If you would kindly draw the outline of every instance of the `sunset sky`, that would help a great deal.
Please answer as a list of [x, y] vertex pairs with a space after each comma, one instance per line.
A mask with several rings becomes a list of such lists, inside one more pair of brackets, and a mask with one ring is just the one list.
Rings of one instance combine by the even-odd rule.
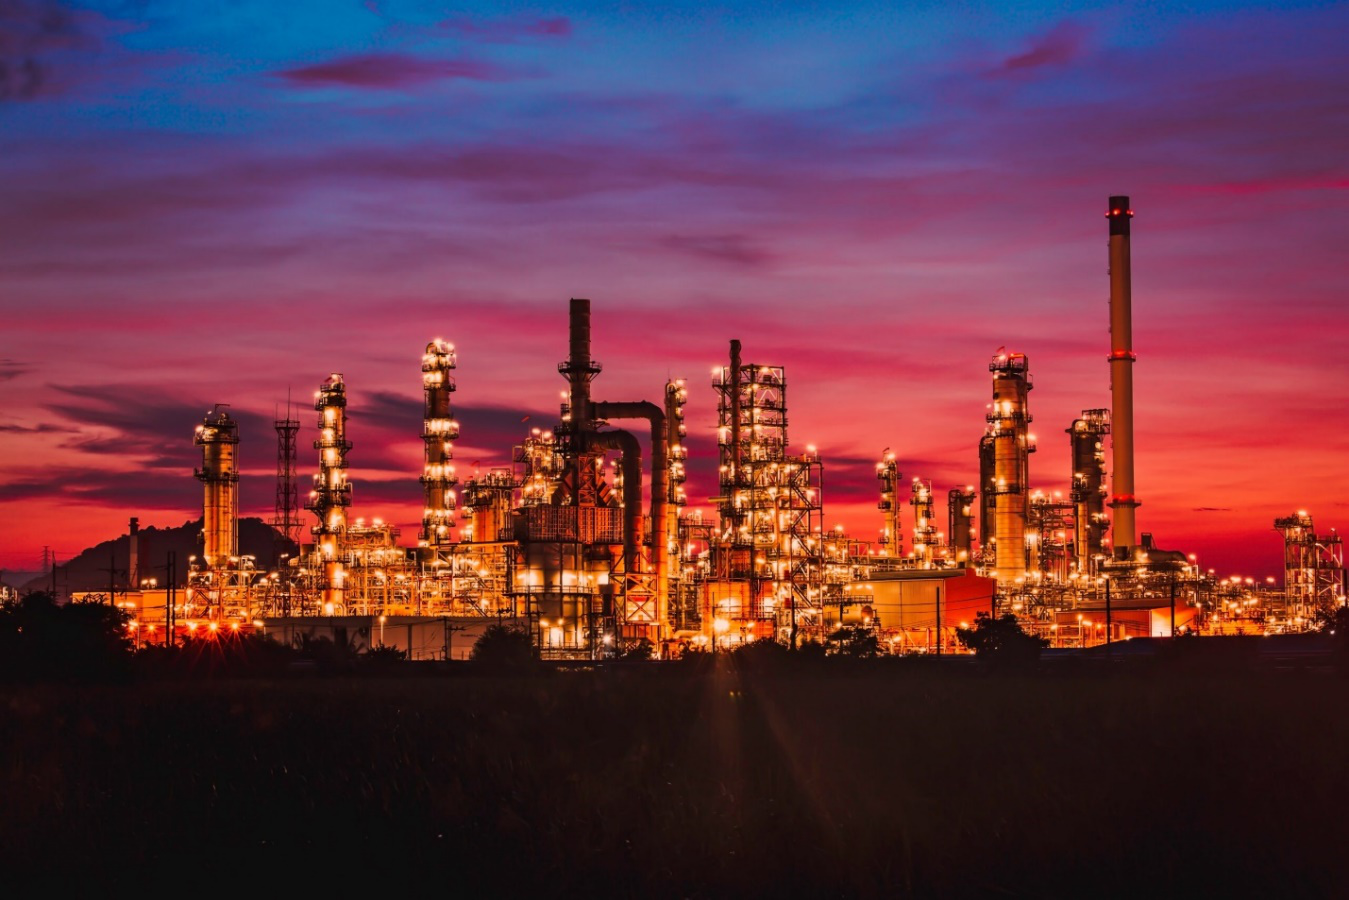
[[1139, 528], [1225, 574], [1276, 574], [1282, 550], [1271, 519], [1305, 507], [1322, 530], [1349, 525], [1349, 256], [1349, 5], [1068, 4], [827, 3], [477, 5], [411, 2], [58, 3], [0, 0], [0, 568], [36, 570], [45, 544], [63, 558], [122, 532], [133, 514], [145, 525], [176, 526], [201, 514], [192, 431], [212, 403], [229, 403], [243, 430], [243, 512], [271, 516], [276, 448], [270, 419], [289, 389], [301, 403], [301, 494], [314, 467], [312, 393], [331, 371], [345, 374], [351, 400], [353, 515], [392, 519], [412, 542], [420, 515], [420, 352], [436, 336], [458, 346], [459, 474], [508, 462], [511, 443], [557, 416], [569, 296], [593, 299], [599, 400], [659, 400], [667, 376], [690, 379], [691, 497], [697, 507], [716, 492], [710, 373], [738, 337], [749, 362], [787, 366], [793, 444], [816, 443], [825, 460], [827, 519], [871, 540], [880, 526], [873, 462], [891, 447], [906, 477], [930, 478], [939, 494], [977, 479], [976, 448], [990, 394], [989, 358], [1002, 346], [1027, 353], [1035, 380], [1033, 486], [1068, 491], [1067, 427], [1082, 408], [1109, 406], [1105, 201], [1109, 194], [1132, 195]]

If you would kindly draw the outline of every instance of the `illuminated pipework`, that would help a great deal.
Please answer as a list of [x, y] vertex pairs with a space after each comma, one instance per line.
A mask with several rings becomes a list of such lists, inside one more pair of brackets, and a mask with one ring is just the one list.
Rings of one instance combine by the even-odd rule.
[[993, 541], [993, 563], [999, 583], [1010, 583], [1025, 577], [1027, 569], [1026, 522], [1027, 514], [1029, 454], [1035, 450], [1034, 437], [1029, 432], [1028, 394], [1033, 386], [1025, 354], [1001, 352], [992, 359], [989, 367], [993, 377], [993, 400], [988, 415], [986, 437], [990, 438], [993, 468], [991, 479], [983, 485], [984, 502], [992, 511]]
[[973, 506], [976, 494], [972, 485], [963, 489], [959, 488], [951, 489], [948, 494], [948, 530], [952, 561], [959, 567], [964, 568], [970, 566], [974, 532], [973, 519]]
[[884, 513], [884, 524], [879, 539], [883, 555], [897, 558], [903, 556], [903, 546], [899, 506], [896, 495], [897, 484], [901, 474], [897, 467], [896, 455], [888, 450], [883, 453], [881, 461], [876, 464], [880, 495], [877, 508]]
[[1111, 352], [1109, 358], [1112, 404], [1113, 495], [1109, 505], [1115, 511], [1112, 541], [1116, 558], [1129, 559], [1136, 548], [1136, 509], [1139, 505], [1134, 480], [1133, 377], [1133, 366], [1136, 359], [1132, 344], [1130, 222], [1134, 214], [1127, 196], [1111, 196], [1107, 213], [1109, 238], [1110, 324]]
[[1334, 530], [1327, 536], [1317, 535], [1311, 515], [1305, 510], [1299, 510], [1296, 514], [1276, 519], [1273, 526], [1284, 538], [1284, 592], [1289, 615], [1309, 619], [1318, 612], [1326, 612], [1345, 605], [1345, 572], [1342, 540]]
[[[527, 507], [552, 504], [555, 492], [564, 475], [566, 463], [553, 432], [534, 427], [526, 439], [514, 448], [513, 457], [517, 467], [516, 479], [520, 490], [520, 506]], [[477, 536], [476, 540], [486, 540]]]
[[933, 496], [930, 482], [925, 482], [918, 478], [912, 480], [910, 504], [913, 510], [913, 545], [912, 556], [919, 568], [928, 569], [933, 568], [938, 548], [938, 532], [935, 521]]
[[669, 576], [676, 581], [682, 569], [683, 555], [679, 538], [679, 519], [681, 510], [687, 505], [687, 495], [685, 490], [687, 449], [684, 443], [687, 432], [685, 421], [685, 405], [689, 394], [683, 378], [667, 382], [665, 392], [665, 417], [668, 469], [667, 478], [666, 533], [670, 565]]
[[195, 477], [203, 483], [203, 557], [207, 569], [223, 569], [238, 555], [238, 482], [237, 446], [239, 442], [238, 426], [225, 410], [225, 404], [218, 404], [195, 430], [194, 443], [202, 449], [202, 467], [194, 471]]
[[994, 451], [995, 445], [993, 437], [986, 432], [980, 439], [978, 451], [979, 461], [979, 482], [982, 492], [980, 499], [979, 520], [979, 550], [978, 559], [981, 569], [992, 569], [995, 565], [995, 530], [994, 505], [989, 495], [996, 480]]
[[1101, 564], [1109, 555], [1106, 537], [1109, 526], [1109, 518], [1105, 510], [1107, 493], [1105, 465], [1104, 436], [1110, 433], [1110, 411], [1106, 409], [1093, 409], [1084, 411], [1068, 430], [1073, 470], [1070, 498], [1074, 508], [1073, 523], [1074, 570], [1081, 575], [1095, 575]]
[[1036, 491], [1029, 499], [1026, 535], [1026, 545], [1034, 576], [1062, 583], [1067, 580], [1069, 573], [1068, 541], [1073, 510], [1073, 503], [1063, 501], [1057, 491], [1052, 498], [1040, 491]]
[[418, 535], [420, 546], [439, 548], [451, 543], [451, 527], [455, 514], [457, 480], [453, 463], [453, 441], [459, 437], [459, 423], [453, 418], [450, 396], [456, 388], [451, 372], [456, 366], [456, 354], [453, 346], [437, 338], [428, 344], [422, 362], [424, 397], [424, 422], [422, 434], [424, 442], [424, 472], [420, 479], [424, 492], [424, 505], [422, 527]]
[[701, 603], [705, 639], [722, 640], [734, 621], [737, 641], [772, 636], [775, 622], [786, 632], [820, 615], [825, 573], [821, 496], [822, 464], [813, 446], [800, 455], [787, 454], [786, 380], [784, 367], [743, 363], [739, 341], [731, 341], [730, 365], [713, 369], [713, 385], [718, 394], [719, 494], [717, 498], [719, 526], [710, 549], [710, 572]]
[[318, 423], [320, 438], [312, 444], [319, 452], [319, 466], [306, 508], [315, 513], [319, 523], [311, 529], [315, 537], [322, 571], [321, 580], [323, 610], [326, 615], [340, 611], [344, 596], [343, 589], [345, 574], [341, 557], [342, 543], [347, 527], [347, 511], [351, 503], [351, 487], [347, 481], [347, 453], [352, 447], [346, 439], [346, 393], [342, 376], [335, 373], [322, 385], [316, 395], [315, 409], [320, 413]]

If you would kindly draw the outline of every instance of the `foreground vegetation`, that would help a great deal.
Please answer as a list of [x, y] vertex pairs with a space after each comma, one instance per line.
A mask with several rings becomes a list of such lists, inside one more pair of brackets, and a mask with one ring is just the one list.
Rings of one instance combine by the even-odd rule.
[[1196, 676], [1181, 671], [992, 673], [951, 661], [877, 661], [795, 666], [723, 658], [686, 664], [640, 664], [595, 671], [414, 678], [305, 677], [154, 682], [113, 686], [27, 685], [0, 688], [0, 857], [9, 885], [75, 886], [228, 884], [354, 891], [359, 887], [478, 896], [543, 891], [560, 895], [1081, 896], [1236, 895], [1343, 896], [1349, 733], [1345, 682], [1334, 676], [1240, 671]]

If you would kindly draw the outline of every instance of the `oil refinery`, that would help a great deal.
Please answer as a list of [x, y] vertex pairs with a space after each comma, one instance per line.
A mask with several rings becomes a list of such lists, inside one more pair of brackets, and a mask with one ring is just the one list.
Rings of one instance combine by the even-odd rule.
[[[1072, 469], [1050, 477], [1062, 490], [1032, 488], [1032, 369], [1027, 353], [1000, 347], [990, 359], [991, 389], [982, 437], [970, 443], [970, 484], [938, 485], [916, 472], [905, 483], [901, 456], [886, 448], [876, 464], [879, 514], [875, 541], [826, 528], [821, 451], [789, 442], [787, 370], [730, 339], [726, 362], [699, 393], [716, 411], [717, 484], [698, 487], [715, 505], [712, 517], [687, 509], [685, 406], [699, 400], [683, 378], [652, 385], [645, 397], [606, 400], [600, 363], [592, 357], [592, 311], [589, 299], [570, 300], [563, 400], [553, 428], [531, 428], [512, 449], [511, 463], [459, 480], [454, 463], [457, 350], [439, 338], [428, 343], [420, 363], [423, 409], [422, 517], [414, 546], [380, 518], [354, 517], [348, 458], [360, 454], [347, 433], [348, 385], [340, 372], [325, 377], [314, 394], [312, 443], [290, 411], [275, 421], [277, 446], [275, 529], [280, 543], [295, 550], [267, 571], [239, 551], [239, 429], [225, 404], [216, 405], [196, 428], [202, 490], [202, 542], [183, 589], [128, 591], [139, 627], [161, 636], [199, 627], [261, 630], [283, 635], [316, 629], [356, 629], [375, 643], [395, 642], [415, 655], [451, 657], [451, 635], [467, 631], [460, 647], [487, 623], [506, 622], [527, 629], [544, 657], [596, 659], [646, 641], [663, 657], [768, 638], [791, 645], [824, 640], [843, 625], [871, 629], [892, 653], [955, 653], [954, 631], [981, 613], [1016, 615], [1023, 626], [1063, 648], [1182, 633], [1270, 633], [1306, 630], [1320, 613], [1345, 604], [1343, 548], [1336, 532], [1319, 533], [1305, 509], [1273, 522], [1285, 548], [1283, 585], [1219, 578], [1184, 551], [1161, 550], [1139, 526], [1135, 463], [1129, 197], [1112, 196], [1108, 208], [1110, 407], [1087, 408], [1066, 427]], [[300, 444], [313, 446], [314, 481], [303, 508], [314, 516], [304, 539], [296, 485]], [[936, 503], [945, 494], [945, 531]]]

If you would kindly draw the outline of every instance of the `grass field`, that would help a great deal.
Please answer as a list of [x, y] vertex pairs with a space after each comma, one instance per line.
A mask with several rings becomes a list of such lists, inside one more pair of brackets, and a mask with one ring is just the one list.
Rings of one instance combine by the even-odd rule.
[[990, 676], [912, 664], [771, 674], [658, 666], [516, 678], [447, 677], [0, 688], [0, 861], [9, 885], [195, 889], [193, 879], [250, 890], [287, 883], [348, 896], [370, 886], [404, 895], [715, 896], [1345, 896], [1349, 681], [1298, 674]]

